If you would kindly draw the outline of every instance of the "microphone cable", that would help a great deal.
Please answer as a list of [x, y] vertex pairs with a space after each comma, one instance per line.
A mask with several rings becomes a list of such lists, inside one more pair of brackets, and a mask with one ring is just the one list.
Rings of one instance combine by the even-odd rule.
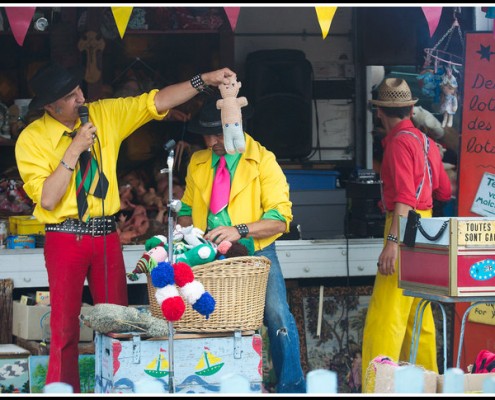
[[[105, 209], [104, 205], [105, 199], [103, 196], [101, 199], [102, 208], [103, 226], [103, 254], [104, 270], [105, 292], [105, 302], [107, 303], [109, 302], [108, 295], [108, 272], [107, 249], [107, 241], [106, 222]], [[103, 186], [101, 177], [103, 173], [103, 160], [101, 147], [102, 147], [99, 137], [95, 133], [95, 137], [98, 143], [98, 147], [100, 159], [99, 164], [97, 161], [97, 166], [99, 174], [99, 181], [100, 193], [103, 193]], [[92, 146], [96, 154], [96, 152], [94, 144]]]

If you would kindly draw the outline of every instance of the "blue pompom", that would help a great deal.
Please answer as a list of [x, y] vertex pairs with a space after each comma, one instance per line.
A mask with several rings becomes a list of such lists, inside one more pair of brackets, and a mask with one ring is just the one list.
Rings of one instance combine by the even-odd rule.
[[201, 296], [192, 306], [192, 308], [208, 319], [210, 314], [214, 311], [215, 307], [215, 301], [211, 294], [207, 292], [204, 292]]
[[151, 271], [150, 276], [151, 274], [152, 284], [157, 288], [162, 288], [170, 284], [174, 284], [174, 270], [172, 265], [168, 262], [159, 262], [155, 268]]

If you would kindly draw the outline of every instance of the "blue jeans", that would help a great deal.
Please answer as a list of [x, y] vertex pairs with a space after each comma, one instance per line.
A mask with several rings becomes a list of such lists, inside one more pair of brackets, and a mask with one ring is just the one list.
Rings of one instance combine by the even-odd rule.
[[275, 243], [273, 243], [262, 250], [255, 252], [254, 256], [264, 256], [270, 259], [271, 263], [267, 285], [265, 306], [264, 313], [264, 324], [267, 328], [270, 345], [272, 360], [278, 382], [277, 387], [277, 393], [306, 393], [306, 386], [304, 376], [301, 366], [300, 359], [300, 350], [298, 330], [293, 316], [289, 308], [287, 301], [286, 287], [278, 258], [276, 252]]

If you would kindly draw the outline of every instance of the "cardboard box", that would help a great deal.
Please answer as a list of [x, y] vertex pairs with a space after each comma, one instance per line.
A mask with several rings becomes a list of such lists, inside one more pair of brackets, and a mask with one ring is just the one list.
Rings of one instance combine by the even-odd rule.
[[42, 305], [49, 306], [50, 304], [50, 292], [48, 291], [36, 291], [36, 297], [35, 304], [38, 305]]
[[[495, 377], [495, 373], [486, 373], [474, 374], [466, 373], [463, 375], [464, 381], [464, 393], [483, 393], [483, 384], [486, 378]], [[443, 393], [443, 388], [444, 376], [439, 374], [437, 381], [437, 393]]]
[[44, 235], [45, 233], [45, 224], [39, 222], [34, 216], [30, 215], [23, 215], [19, 216], [9, 216], [9, 230], [11, 235], [35, 235], [39, 234]]
[[[372, 392], [377, 393], [394, 393], [398, 392], [394, 388], [395, 372], [398, 367], [393, 365], [385, 364], [373, 363], [373, 368], [374, 374], [369, 378], [375, 381], [371, 382], [372, 386]], [[483, 389], [483, 382], [490, 377], [495, 377], [495, 373], [473, 374], [466, 373], [458, 379], [464, 379], [464, 393], [482, 393]], [[424, 370], [424, 388], [423, 393], [443, 393], [443, 389], [444, 375], [440, 375], [428, 370]]]
[[163, 383], [163, 393], [169, 393], [169, 361], [173, 359], [173, 378], [174, 393], [219, 393], [222, 376], [232, 373], [243, 375], [249, 380], [251, 393], [262, 393], [262, 336], [252, 331], [245, 331], [242, 336], [240, 332], [205, 334], [175, 334], [173, 341], [173, 358], [170, 358], [168, 339], [155, 338], [148, 340], [142, 339], [139, 335], [123, 334], [111, 334], [106, 335], [96, 332], [95, 343], [96, 367], [95, 365], [96, 382], [95, 393], [132, 393], [135, 384], [150, 381]]
[[32, 235], [11, 235], [7, 237], [7, 248], [10, 249], [28, 249], [35, 248], [36, 246], [36, 240], [34, 236]]
[[29, 351], [19, 346], [12, 344], [0, 344], [0, 362], [1, 380], [0, 385], [2, 386], [0, 393], [29, 393], [29, 375], [28, 360], [30, 353]]
[[433, 237], [439, 232], [442, 225], [446, 223], [447, 227], [441, 236], [434, 241], [430, 240], [418, 229], [415, 246], [410, 248], [402, 242], [404, 235], [407, 218], [401, 217], [399, 223], [400, 232], [399, 275], [399, 287], [421, 293], [450, 296], [495, 296], [495, 280], [490, 278], [494, 276], [492, 261], [495, 257], [495, 219], [478, 217], [450, 217], [420, 218], [421, 225], [428, 236]]
[[[13, 303], [13, 322], [12, 335], [29, 340], [49, 340], [50, 332], [50, 328], [49, 324], [51, 307], [42, 305], [25, 305], [16, 300]], [[81, 323], [80, 326], [80, 341], [93, 341], [93, 329], [92, 329]], [[87, 313], [93, 307], [84, 303], [81, 309], [81, 313]]]
[[[363, 380], [363, 384], [366, 383], [366, 386], [367, 393], [395, 393], [399, 392], [395, 388], [395, 373], [400, 366], [390, 363], [386, 364], [373, 361], [368, 368], [367, 375], [363, 379], [366, 379], [366, 382]], [[438, 374], [432, 371], [422, 370], [424, 378], [424, 384], [422, 393], [437, 393], [437, 386]], [[409, 365], [410, 364], [405, 364], [402, 366]]]

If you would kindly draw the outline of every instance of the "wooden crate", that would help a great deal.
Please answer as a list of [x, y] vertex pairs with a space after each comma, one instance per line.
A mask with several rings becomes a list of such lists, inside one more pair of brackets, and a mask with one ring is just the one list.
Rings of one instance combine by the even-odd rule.
[[442, 235], [436, 241], [429, 241], [418, 229], [415, 247], [407, 247], [402, 240], [404, 235], [407, 218], [401, 216], [400, 223], [399, 287], [413, 291], [438, 295], [455, 296], [495, 296], [495, 219], [488, 218], [462, 217], [451, 217], [421, 218], [421, 224], [428, 235], [433, 236], [438, 232], [443, 223], [447, 222], [447, 227]]

